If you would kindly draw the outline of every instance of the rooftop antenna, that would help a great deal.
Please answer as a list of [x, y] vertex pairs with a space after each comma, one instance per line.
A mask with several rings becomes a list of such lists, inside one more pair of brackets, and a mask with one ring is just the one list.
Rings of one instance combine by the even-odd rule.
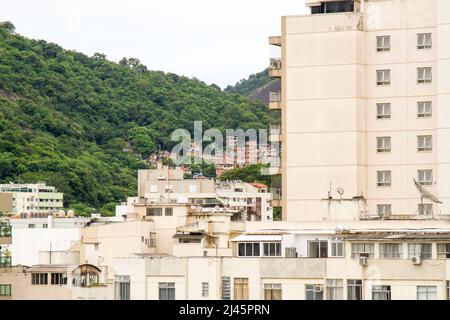
[[332, 198], [331, 192], [332, 188], [332, 181], [330, 181], [329, 189], [328, 194], [328, 199], [331, 200]]
[[340, 187], [338, 187], [336, 191], [337, 191], [337, 192], [340, 196], [340, 198], [341, 200], [344, 193], [344, 188]]
[[423, 185], [419, 183], [416, 179], [413, 179], [415, 185], [421, 195], [421, 200], [423, 205], [423, 199], [425, 198], [430, 200], [436, 203], [438, 203], [442, 204], [443, 202], [441, 201], [434, 195], [429, 191], [425, 189]]

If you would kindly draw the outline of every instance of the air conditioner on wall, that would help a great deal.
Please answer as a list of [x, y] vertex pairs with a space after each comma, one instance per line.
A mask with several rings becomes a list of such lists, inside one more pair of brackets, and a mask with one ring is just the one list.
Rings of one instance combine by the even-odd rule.
[[366, 256], [362, 256], [362, 254], [359, 258], [359, 264], [362, 266], [367, 266], [368, 264], [368, 257]]
[[415, 265], [419, 265], [422, 264], [422, 260], [421, 256], [414, 256], [411, 258], [411, 262]]

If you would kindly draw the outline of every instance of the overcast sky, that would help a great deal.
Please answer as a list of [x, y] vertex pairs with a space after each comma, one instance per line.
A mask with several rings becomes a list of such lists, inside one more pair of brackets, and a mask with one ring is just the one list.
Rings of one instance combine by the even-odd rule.
[[124, 57], [137, 57], [150, 69], [166, 71], [197, 78], [208, 83], [215, 83], [222, 87], [235, 82], [267, 67], [269, 57], [279, 55], [276, 49], [267, 44], [269, 35], [279, 35], [281, 31], [281, 15], [305, 14], [304, 0], [128, 0], [16, 0], [3, 2], [0, 11], [0, 21], [10, 20], [15, 24], [17, 32], [28, 37], [56, 43], [67, 49], [77, 50], [89, 55], [98, 52], [106, 54], [109, 60], [117, 61]]

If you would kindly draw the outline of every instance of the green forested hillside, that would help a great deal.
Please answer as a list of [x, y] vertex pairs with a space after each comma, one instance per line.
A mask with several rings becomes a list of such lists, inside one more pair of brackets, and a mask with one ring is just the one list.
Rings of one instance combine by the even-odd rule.
[[[222, 92], [216, 85], [209, 86], [198, 80], [156, 71], [149, 71], [136, 59], [123, 59], [119, 64], [108, 61], [102, 53], [90, 57], [78, 52], [65, 50], [57, 45], [41, 41], [28, 39], [14, 33], [14, 26], [9, 23], [0, 23], [0, 182], [16, 181], [31, 182], [42, 180], [64, 192], [66, 206], [76, 206], [81, 204], [105, 210], [112, 207], [111, 203], [119, 201], [136, 192], [136, 169], [146, 167], [141, 159], [159, 148], [169, 150], [173, 144], [170, 140], [171, 131], [178, 128], [192, 129], [194, 120], [203, 120], [204, 128], [266, 128], [270, 121], [268, 109], [263, 104], [250, 102], [247, 98]], [[130, 143], [132, 152], [123, 152]]]
[[228, 86], [225, 90], [225, 92], [238, 94], [249, 97], [257, 90], [263, 87], [272, 82], [277, 81], [270, 77], [267, 69], [263, 71], [255, 74], [250, 75], [248, 79], [243, 79], [238, 82], [233, 86]]

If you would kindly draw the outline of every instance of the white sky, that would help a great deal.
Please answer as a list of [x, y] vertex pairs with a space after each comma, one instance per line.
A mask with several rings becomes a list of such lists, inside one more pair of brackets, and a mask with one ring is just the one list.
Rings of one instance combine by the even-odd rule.
[[98, 52], [106, 54], [109, 60], [117, 61], [124, 57], [136, 57], [150, 69], [166, 71], [197, 78], [208, 83], [215, 83], [222, 87], [267, 68], [269, 57], [279, 55], [275, 49], [268, 45], [268, 36], [281, 34], [281, 15], [305, 14], [306, 10], [303, 0], [133, 0], [16, 0], [3, 2], [0, 9], [0, 21], [10, 20], [14, 23], [17, 32], [28, 37], [56, 43], [67, 49], [77, 50], [89, 55]]

